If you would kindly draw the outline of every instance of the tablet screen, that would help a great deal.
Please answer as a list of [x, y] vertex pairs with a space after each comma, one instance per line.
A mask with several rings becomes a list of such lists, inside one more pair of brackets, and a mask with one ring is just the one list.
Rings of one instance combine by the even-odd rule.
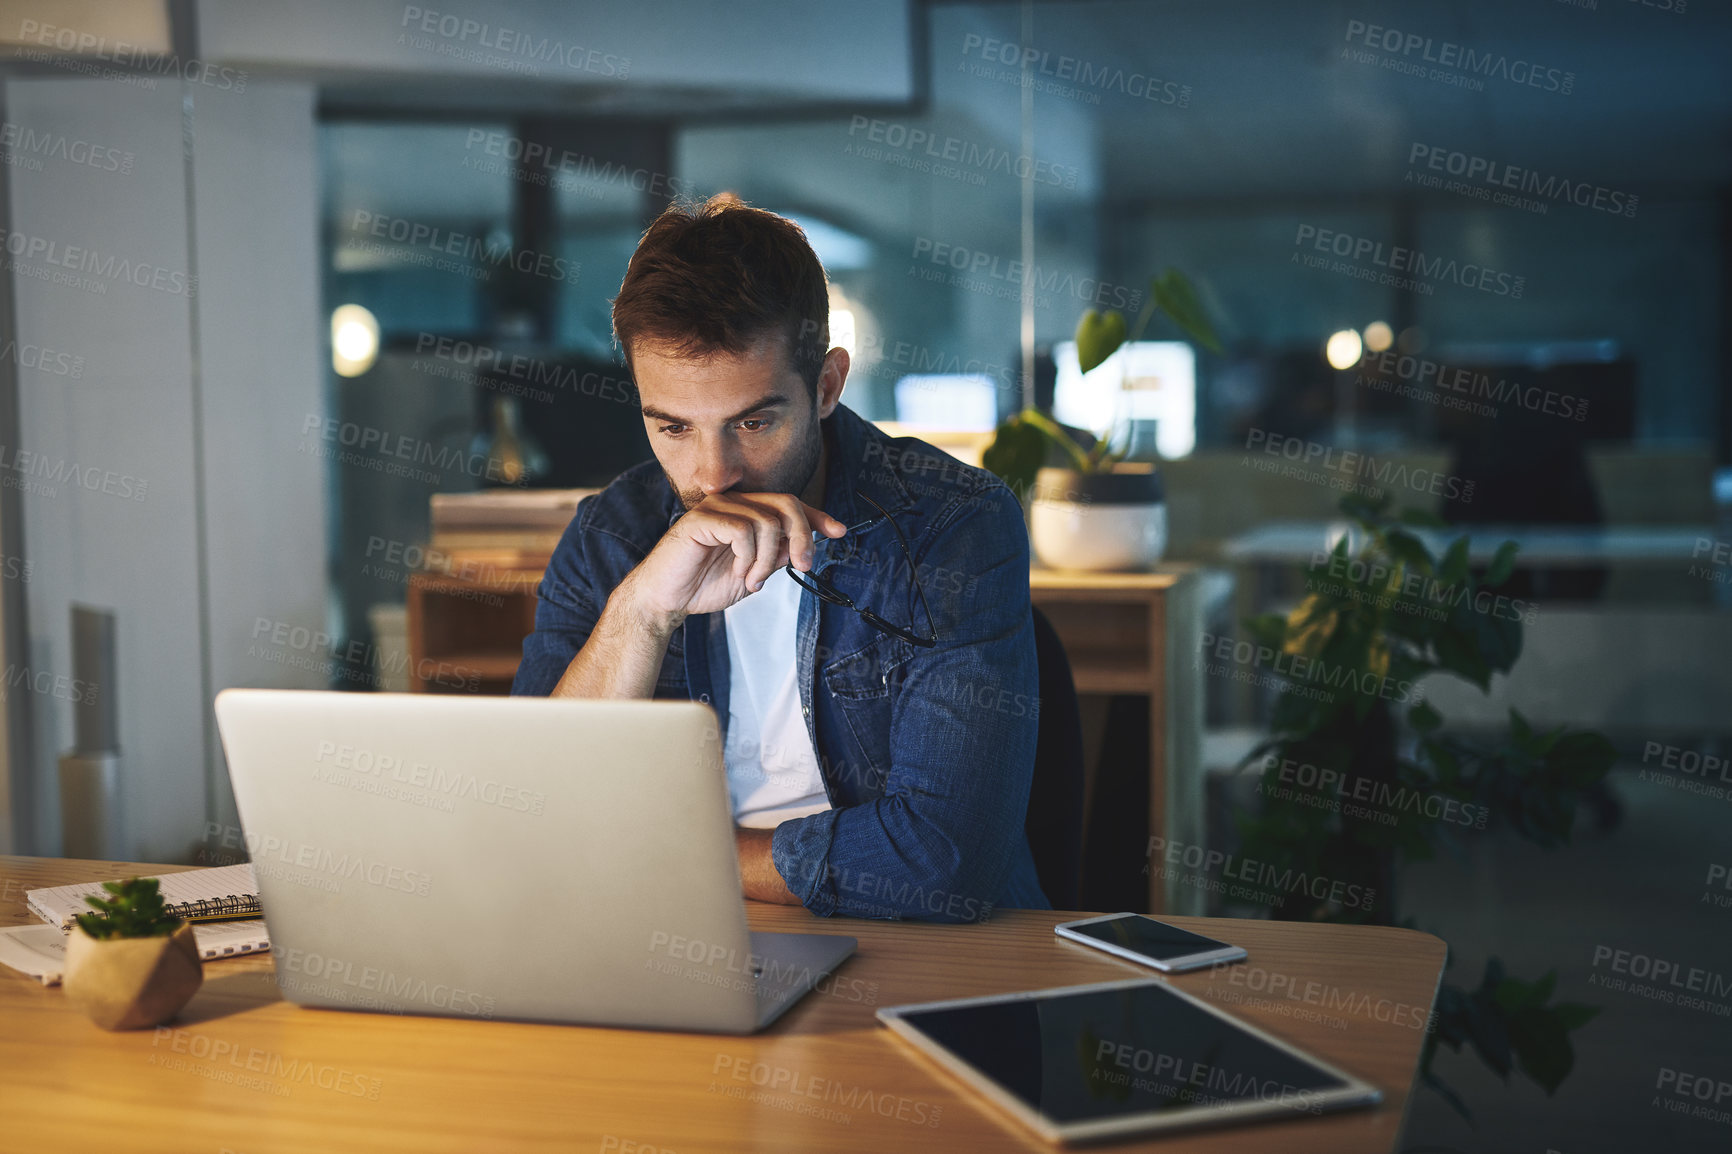
[[1252, 1102], [1285, 1106], [1299, 1112], [1319, 1112], [1316, 1095], [1349, 1087], [1342, 1079], [1172, 992], [1163, 982], [1150, 982], [1030, 998], [903, 1013], [901, 1018], [1035, 1111], [1060, 1124]]

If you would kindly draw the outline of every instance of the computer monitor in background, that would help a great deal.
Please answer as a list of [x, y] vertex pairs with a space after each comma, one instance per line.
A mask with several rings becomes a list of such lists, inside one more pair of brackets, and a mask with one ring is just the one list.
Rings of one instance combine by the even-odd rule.
[[1074, 340], [1054, 343], [1053, 353], [1057, 374], [1052, 414], [1061, 423], [1107, 434], [1122, 421], [1155, 422], [1155, 446], [1162, 458], [1185, 457], [1193, 451], [1196, 441], [1196, 360], [1193, 348], [1183, 341], [1129, 341], [1109, 359], [1086, 374], [1081, 371]]
[[998, 420], [998, 386], [993, 377], [982, 374], [910, 374], [899, 377], [894, 386], [894, 398], [897, 422], [918, 429], [960, 432], [989, 432], [995, 428]]

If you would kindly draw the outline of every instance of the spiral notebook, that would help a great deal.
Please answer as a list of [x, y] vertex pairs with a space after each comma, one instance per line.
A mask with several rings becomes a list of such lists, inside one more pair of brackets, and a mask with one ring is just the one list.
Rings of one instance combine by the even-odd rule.
[[[262, 914], [256, 881], [250, 862], [160, 875], [159, 890], [169, 914], [194, 923], [260, 918]], [[75, 914], [98, 913], [83, 900], [88, 896], [109, 898], [100, 881], [27, 890], [27, 907], [43, 920], [64, 930], [73, 928]]]
[[[0, 928], [0, 964], [19, 971], [49, 986], [60, 984], [64, 970], [67, 933], [52, 925], [31, 925]], [[270, 945], [264, 921], [260, 918], [232, 921], [194, 924], [194, 933], [201, 959], [209, 960], [269, 951]]]

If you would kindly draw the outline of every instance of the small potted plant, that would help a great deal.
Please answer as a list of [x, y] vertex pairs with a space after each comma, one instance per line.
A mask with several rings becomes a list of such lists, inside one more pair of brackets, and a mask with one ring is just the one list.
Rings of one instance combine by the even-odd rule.
[[100, 912], [79, 914], [67, 942], [63, 984], [67, 996], [96, 1024], [109, 1031], [157, 1026], [175, 1016], [202, 985], [202, 965], [192, 924], [167, 913], [155, 878], [135, 878], [102, 884], [112, 898], [86, 897], [86, 902]]
[[[982, 463], [1030, 502], [1030, 539], [1037, 557], [1048, 567], [1092, 571], [1143, 569], [1159, 560], [1166, 544], [1166, 510], [1162, 477], [1152, 464], [1123, 464], [1127, 449], [1113, 450], [1109, 436], [1102, 436], [1086, 447], [1048, 415], [1030, 407], [1000, 425]], [[1186, 335], [1217, 354], [1222, 347], [1188, 280], [1175, 268], [1151, 279], [1148, 296], [1132, 332], [1121, 313], [1085, 311], [1074, 334], [1079, 364], [1085, 374], [1102, 364], [1128, 340], [1139, 339], [1157, 311], [1164, 311]], [[1063, 456], [1062, 466], [1045, 467], [1054, 448]]]

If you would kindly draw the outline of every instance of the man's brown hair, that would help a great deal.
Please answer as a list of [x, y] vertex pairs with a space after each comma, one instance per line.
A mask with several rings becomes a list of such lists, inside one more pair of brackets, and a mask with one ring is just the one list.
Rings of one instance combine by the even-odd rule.
[[612, 310], [614, 333], [631, 370], [633, 344], [642, 341], [669, 346], [677, 356], [699, 358], [719, 353], [740, 356], [771, 332], [782, 332], [790, 361], [814, 397], [828, 341], [828, 298], [825, 272], [799, 226], [779, 215], [749, 206], [725, 192], [699, 204], [675, 202], [648, 227], [630, 261]]

